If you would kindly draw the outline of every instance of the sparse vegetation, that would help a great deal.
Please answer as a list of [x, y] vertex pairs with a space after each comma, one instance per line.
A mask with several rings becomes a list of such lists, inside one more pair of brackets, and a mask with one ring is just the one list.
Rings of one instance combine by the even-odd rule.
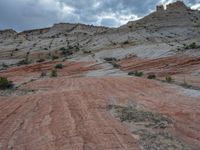
[[56, 71], [55, 69], [51, 71], [51, 77], [57, 77], [57, 69]]
[[147, 78], [150, 79], [156, 79], [156, 75], [154, 74], [150, 74], [150, 76], [149, 74]]
[[3, 77], [0, 77], [0, 90], [3, 90], [13, 88], [14, 85], [11, 80], [10, 82], [7, 78]]
[[171, 76], [166, 76], [165, 78], [166, 82], [171, 83], [173, 80]]
[[132, 71], [128, 73], [128, 75], [133, 76], [135, 76], [140, 77], [144, 75], [144, 73], [142, 72], [136, 71]]
[[70, 48], [61, 47], [63, 48], [60, 48], [60, 51], [62, 51], [62, 55], [67, 56], [74, 54], [73, 53], [71, 46]]
[[200, 46], [199, 46], [194, 42], [188, 45], [184, 44], [186, 50], [187, 49], [195, 49], [200, 47]]
[[40, 77], [44, 77], [47, 76], [47, 71], [43, 70], [41, 73]]
[[135, 71], [135, 74], [134, 75], [139, 77], [143, 76], [143, 72], [141, 72]]
[[52, 60], [58, 59], [60, 57], [53, 55], [52, 56]]
[[2, 67], [4, 68], [8, 68], [8, 65], [4, 63], [2, 63]]
[[84, 54], [91, 54], [93, 52], [89, 51], [83, 51]]
[[106, 57], [108, 58], [104, 58], [104, 60], [109, 62], [112, 61], [117, 61], [117, 59], [113, 57]]
[[38, 63], [43, 62], [46, 60], [44, 59], [41, 59], [37, 60]]
[[124, 45], [129, 44], [129, 43], [128, 39], [127, 41], [124, 41], [123, 43]]
[[18, 62], [17, 65], [27, 65], [31, 63], [32, 62], [28, 60], [28, 58], [27, 58], [25, 59], [24, 59]]
[[114, 62], [108, 62], [115, 68], [119, 68], [122, 67], [118, 64]]
[[58, 64], [54, 67], [57, 69], [62, 69], [64, 67], [63, 64]]
[[191, 44], [188, 46], [192, 49], [194, 49], [198, 47], [195, 42]]
[[128, 71], [128, 75], [132, 76], [133, 75], [136, 73], [133, 71], [129, 72]]

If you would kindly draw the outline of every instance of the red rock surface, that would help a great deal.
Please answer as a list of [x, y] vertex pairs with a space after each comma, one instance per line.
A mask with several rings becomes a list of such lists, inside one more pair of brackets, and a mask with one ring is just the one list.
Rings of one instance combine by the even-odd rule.
[[[99, 67], [91, 64], [93, 63], [84, 63], [66, 62], [64, 69], [58, 71], [58, 78], [37, 78], [37, 80], [21, 85], [19, 89], [30, 89], [35, 91], [29, 95], [9, 96], [0, 96], [0, 149], [4, 150], [9, 149], [21, 150], [25, 149], [32, 150], [52, 150], [56, 149], [63, 150], [100, 150], [125, 149], [136, 150], [140, 148], [140, 144], [137, 136], [130, 132], [129, 128], [124, 124], [116, 119], [108, 112], [106, 108], [108, 104], [123, 105], [134, 102], [143, 105], [149, 111], [157, 112], [165, 115], [174, 120], [174, 125], [169, 130], [170, 134], [176, 137], [194, 149], [200, 148], [200, 98], [183, 95], [180, 91], [180, 88], [173, 85], [153, 80], [148, 80], [144, 78], [130, 77], [85, 77], [81, 74], [89, 70], [95, 70]], [[46, 63], [20, 67], [1, 72], [0, 76], [6, 76], [18, 83], [22, 83], [34, 77], [38, 77], [43, 69], [51, 70], [57, 62], [50, 62]], [[180, 65], [181, 60], [176, 60], [177, 57], [164, 63], [157, 61], [154, 62], [150, 61], [146, 62], [139, 60], [139, 62], [157, 69], [156, 65], [164, 66], [168, 63], [175, 64], [172, 66]], [[132, 65], [137, 63], [125, 60], [121, 64], [125, 70], [131, 70], [135, 68], [143, 70], [148, 69], [139, 65]], [[196, 67], [190, 57], [188, 60], [184, 59], [182, 72], [189, 66], [188, 70]], [[193, 65], [185, 65], [186, 62]], [[175, 66], [172, 70], [175, 71]]]
[[195, 86], [200, 87], [200, 76], [195, 76], [191, 74], [196, 71], [200, 71], [200, 59], [196, 57], [181, 55], [174, 55], [176, 56], [171, 56], [162, 58], [152, 59], [143, 59], [135, 57], [127, 59], [120, 61], [121, 69], [125, 71], [141, 71], [147, 74], [155, 73], [154, 74], [161, 79], [165, 79], [166, 76], [171, 76], [177, 81], [183, 83], [184, 81], [191, 85]]

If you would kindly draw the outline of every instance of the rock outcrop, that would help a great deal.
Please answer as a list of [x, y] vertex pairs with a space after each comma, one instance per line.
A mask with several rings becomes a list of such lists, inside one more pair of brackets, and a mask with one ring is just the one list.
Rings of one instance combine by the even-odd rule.
[[[183, 44], [186, 43], [190, 43], [186, 40], [193, 37], [195, 43], [199, 38], [200, 16], [200, 11], [196, 10], [192, 10], [186, 6], [183, 2], [178, 1], [174, 3], [167, 5], [165, 10], [164, 6], [157, 6], [157, 10], [151, 14], [137, 21], [132, 21], [125, 25], [115, 29], [115, 28], [98, 27], [90, 25], [62, 23], [53, 25], [52, 27], [41, 29], [25, 31], [20, 33], [16, 33], [15, 31], [11, 30], [0, 31], [0, 48], [1, 46], [0, 55], [1, 59], [5, 60], [10, 59], [17, 60], [24, 59], [24, 58], [28, 52], [30, 59], [35, 60], [41, 53], [44, 59], [48, 59], [50, 55], [59, 54], [59, 49], [63, 47], [67, 48], [68, 46], [75, 47], [79, 46], [81, 53], [77, 54], [83, 54], [85, 50], [86, 52], [91, 50], [94, 54], [97, 51], [104, 49], [117, 49], [124, 48], [123, 43], [127, 41], [133, 43], [131, 47], [137, 46], [138, 44], [142, 45], [146, 45], [146, 43], [152, 43], [156, 44], [161, 43], [164, 45], [173, 45], [174, 42], [178, 41]], [[172, 48], [165, 46], [160, 48], [169, 50], [174, 48], [173, 46]], [[128, 49], [127, 44], [124, 49]]]

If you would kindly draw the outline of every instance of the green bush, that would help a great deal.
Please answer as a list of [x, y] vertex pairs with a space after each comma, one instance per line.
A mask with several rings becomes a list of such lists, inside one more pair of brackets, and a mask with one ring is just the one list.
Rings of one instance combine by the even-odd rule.
[[3, 90], [13, 88], [14, 85], [11, 80], [10, 82], [7, 78], [3, 77], [0, 77], [0, 90]]
[[63, 64], [58, 64], [54, 67], [57, 69], [62, 69], [64, 67]]
[[173, 80], [171, 76], [166, 76], [165, 79], [168, 83], [172, 82]]
[[57, 77], [57, 70], [52, 70], [51, 73], [51, 77]]
[[145, 74], [142, 72], [136, 71], [132, 71], [128, 73], [128, 75], [133, 76], [133, 75], [139, 77], [143, 76]]
[[147, 78], [150, 79], [156, 79], [156, 75], [154, 74], [150, 74], [150, 76], [149, 74]]

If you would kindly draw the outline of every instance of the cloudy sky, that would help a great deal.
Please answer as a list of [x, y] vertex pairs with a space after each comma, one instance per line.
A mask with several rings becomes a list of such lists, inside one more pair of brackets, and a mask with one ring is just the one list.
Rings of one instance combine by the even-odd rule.
[[[83, 23], [87, 24], [100, 25], [112, 27], [116, 27], [126, 23], [131, 20], [135, 20], [142, 17], [156, 9], [155, 6], [159, 4], [165, 4], [171, 2], [175, 0], [0, 0], [0, 29], [4, 29], [11, 28], [15, 29], [16, 31], [20, 31], [30, 29], [46, 27], [51, 26], [55, 23], [63, 22], [76, 23]], [[200, 9], [200, 0], [183, 0], [186, 4], [194, 9]]]

